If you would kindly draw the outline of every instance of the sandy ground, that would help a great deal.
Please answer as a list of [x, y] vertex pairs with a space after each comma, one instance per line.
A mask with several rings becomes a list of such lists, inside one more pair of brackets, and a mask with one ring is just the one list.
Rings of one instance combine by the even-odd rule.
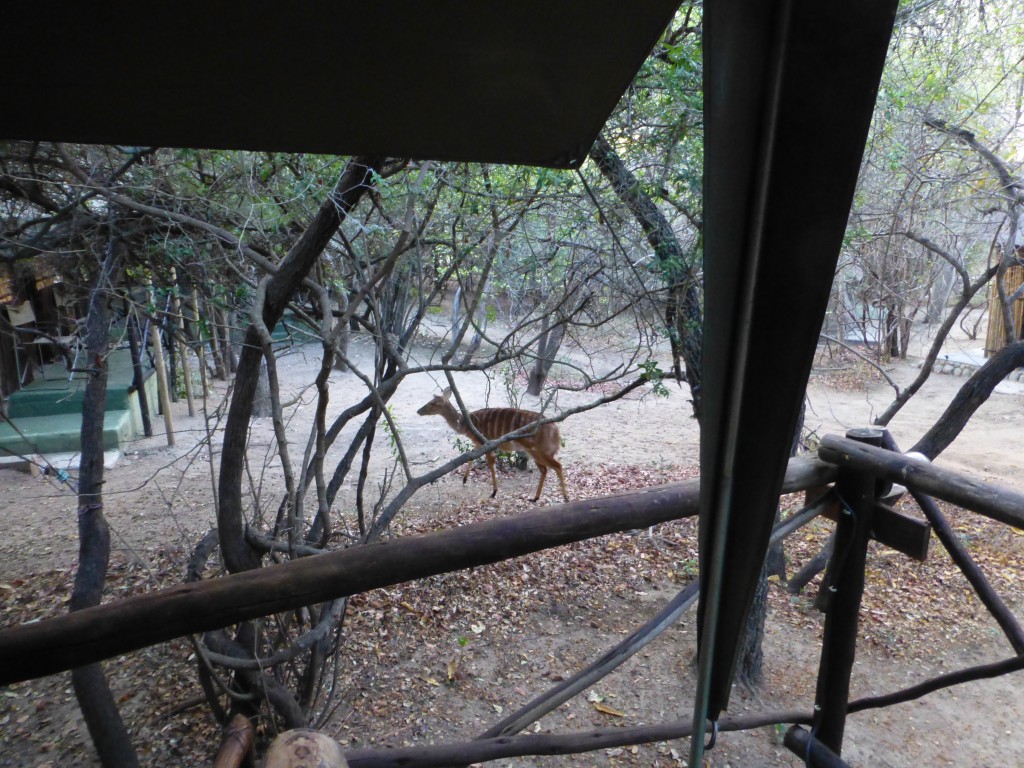
[[[208, 402], [210, 418], [188, 416], [183, 402], [173, 407], [177, 445], [168, 447], [161, 420], [154, 423], [158, 435], [133, 443], [106, 477], [107, 515], [114, 532], [114, 557], [150, 563], [158, 552], [175, 542], [188, 548], [216, 517], [211, 500], [219, 454], [203, 444], [208, 431], [217, 433], [216, 405], [226, 392], [220, 386]], [[1016, 762], [1024, 741], [1016, 726], [1019, 713], [1024, 712], [1024, 692], [1008, 677], [992, 682], [972, 684], [888, 711], [850, 719], [846, 757], [855, 765], [1007, 765]], [[693, 466], [697, 463], [698, 433], [685, 390], [670, 385], [670, 397], [657, 397], [647, 391], [572, 417], [561, 426], [565, 444], [558, 457], [568, 467], [634, 466], [645, 467]], [[38, 572], [72, 567], [77, 556], [74, 496], [53, 479], [2, 469], [0, 476], [8, 533], [0, 542], [0, 584]], [[954, 444], [936, 461], [939, 465], [1024, 491], [1024, 385], [1006, 383], [1001, 386]], [[418, 417], [414, 411], [445, 385], [442, 378], [420, 374], [407, 378], [392, 401], [391, 411], [412, 471], [419, 474], [456, 456], [449, 430], [439, 417]], [[818, 377], [811, 382], [806, 428], [819, 436], [865, 425], [892, 400], [892, 388], [878, 380], [837, 387], [832, 379]], [[1009, 656], [994, 631], [987, 631], [968, 646], [958, 645], [938, 649], [930, 662], [917, 661], [908, 669], [869, 654], [858, 660], [856, 689], [882, 691], [902, 686], [935, 672]], [[293, 460], [302, 455], [312, 414], [313, 393], [306, 386], [316, 371], [316, 348], [308, 347], [285, 356], [280, 363], [286, 399], [296, 401], [289, 426]], [[889, 426], [899, 445], [908, 446], [936, 421], [965, 379], [936, 374]], [[768, 620], [769, 695], [786, 701], [784, 671], [797, 665], [813, 674], [818, 651], [814, 634], [794, 638], [789, 626], [775, 624]], [[448, 480], [424, 489], [416, 498], [418, 508], [488, 497], [486, 474], [478, 469], [467, 486]], [[469, 373], [455, 376], [461, 392], [471, 407], [508, 404], [500, 380]], [[331, 378], [332, 404], [327, 420], [363, 393], [355, 374], [335, 372]], [[252, 437], [255, 476], [261, 451], [268, 452], [273, 440], [269, 419], [254, 423]], [[518, 479], [502, 478], [502, 494], [532, 495], [536, 475], [530, 474]], [[913, 360], [889, 366], [888, 373], [902, 385], [919, 373]], [[275, 469], [265, 472], [262, 505], [274, 504]], [[565, 409], [585, 402], [586, 394], [561, 393], [555, 406]], [[376, 478], [391, 464], [386, 451], [379, 451], [370, 472]], [[548, 483], [544, 500], [554, 503], [558, 484]], [[351, 484], [342, 492], [341, 509], [352, 500]], [[777, 751], [774, 764], [797, 764]], [[692, 643], [692, 630], [680, 630], [684, 645]], [[1021, 594], [1006, 596], [1013, 607], [1020, 607]], [[536, 407], [535, 402], [523, 399], [522, 407]]]

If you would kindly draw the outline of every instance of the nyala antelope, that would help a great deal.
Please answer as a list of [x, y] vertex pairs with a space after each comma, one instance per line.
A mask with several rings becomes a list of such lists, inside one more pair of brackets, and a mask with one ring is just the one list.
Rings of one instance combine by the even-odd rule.
[[[558, 476], [564, 501], [569, 501], [561, 463], [554, 457], [560, 447], [560, 436], [558, 428], [554, 423], [546, 423], [537, 427], [530, 433], [504, 442], [498, 446], [503, 449], [525, 451], [536, 463], [540, 472], [539, 482], [533, 502], [538, 501], [542, 493], [548, 469], [552, 467]], [[486, 408], [470, 412], [470, 417], [477, 431], [489, 441], [523, 429], [542, 418], [541, 414], [531, 411], [512, 408]], [[447, 387], [441, 394], [436, 395], [416, 412], [421, 416], [440, 415], [456, 433], [467, 436], [478, 448], [482, 443], [470, 428], [462, 414], [450, 401], [451, 389]], [[494, 449], [486, 454], [493, 485], [492, 499], [497, 494], [498, 486], [495, 468]], [[466, 466], [463, 482], [467, 482], [471, 466], [471, 461]]]

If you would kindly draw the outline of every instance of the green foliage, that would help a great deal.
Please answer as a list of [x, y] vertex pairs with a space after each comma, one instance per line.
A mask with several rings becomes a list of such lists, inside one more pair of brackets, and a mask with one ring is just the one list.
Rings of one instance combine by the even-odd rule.
[[652, 359], [650, 359], [640, 364], [642, 372], [642, 379], [652, 384], [652, 390], [655, 395], [662, 397], [668, 397], [670, 392], [664, 383], [664, 373], [660, 368], [658, 362]]
[[509, 361], [502, 364], [500, 371], [500, 375], [503, 388], [506, 394], [507, 400], [511, 407], [519, 408], [523, 394], [519, 382], [518, 372], [519, 370], [518, 363]]
[[399, 445], [402, 430], [394, 414], [393, 406], [389, 404], [386, 408], [388, 416], [388, 418], [383, 421], [386, 432], [388, 447], [393, 457], [397, 458], [400, 456]]
[[[526, 469], [528, 465], [527, 456], [515, 451], [508, 451], [498, 448], [493, 452], [496, 460], [497, 469]], [[475, 449], [476, 447], [472, 441], [459, 435], [452, 435], [451, 439], [453, 446], [460, 453], [466, 453]]]

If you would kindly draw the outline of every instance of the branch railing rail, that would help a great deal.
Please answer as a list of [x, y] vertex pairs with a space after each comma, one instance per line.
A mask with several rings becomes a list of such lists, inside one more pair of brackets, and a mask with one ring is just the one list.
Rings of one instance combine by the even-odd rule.
[[[698, 511], [699, 479], [626, 494], [548, 507], [511, 518], [481, 522], [448, 531], [401, 538], [310, 557], [277, 566], [195, 584], [185, 584], [117, 602], [0, 631], [0, 685], [40, 677], [186, 635], [227, 626], [243, 620], [416, 579], [490, 563], [610, 533], [646, 528], [659, 523], [694, 516]], [[784, 494], [832, 484], [842, 470], [850, 470], [904, 485], [919, 500], [940, 499], [1024, 531], [1024, 494], [933, 465], [923, 459], [836, 436], [827, 436], [821, 441], [818, 458], [791, 461], [782, 490]], [[962, 681], [1024, 670], [1024, 656], [1018, 654], [990, 671], [949, 675], [927, 681], [893, 695], [901, 702]], [[657, 728], [633, 737], [636, 743], [685, 735], [685, 729], [674, 723], [664, 734]], [[378, 764], [367, 750], [352, 757], [368, 766], [390, 764], [388, 758]], [[786, 712], [788, 723], [807, 723], [809, 718]], [[553, 744], [538, 744], [542, 752], [561, 753]], [[867, 706], [886, 706], [888, 697], [882, 697]], [[506, 736], [493, 741], [508, 744], [520, 741]], [[587, 751], [581, 742], [567, 751]], [[849, 704], [848, 714], [858, 710], [857, 702]], [[745, 727], [742, 717], [730, 727]]]
[[[697, 515], [699, 500], [699, 479], [629, 493], [546, 507], [512, 517], [489, 520], [449, 530], [376, 542], [206, 581], [183, 584], [0, 631], [0, 685], [45, 676], [180, 637], [230, 626], [236, 623], [426, 577], [476, 567], [607, 534], [635, 530]], [[815, 459], [792, 460], [783, 485], [784, 494], [826, 485], [835, 480], [836, 468]]]

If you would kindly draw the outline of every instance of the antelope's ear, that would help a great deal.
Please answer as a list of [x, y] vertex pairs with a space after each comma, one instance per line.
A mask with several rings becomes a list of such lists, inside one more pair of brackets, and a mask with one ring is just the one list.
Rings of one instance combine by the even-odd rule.
[[450, 398], [451, 394], [452, 394], [452, 390], [450, 387], [446, 387], [443, 391], [442, 393], [442, 397], [446, 399]]

